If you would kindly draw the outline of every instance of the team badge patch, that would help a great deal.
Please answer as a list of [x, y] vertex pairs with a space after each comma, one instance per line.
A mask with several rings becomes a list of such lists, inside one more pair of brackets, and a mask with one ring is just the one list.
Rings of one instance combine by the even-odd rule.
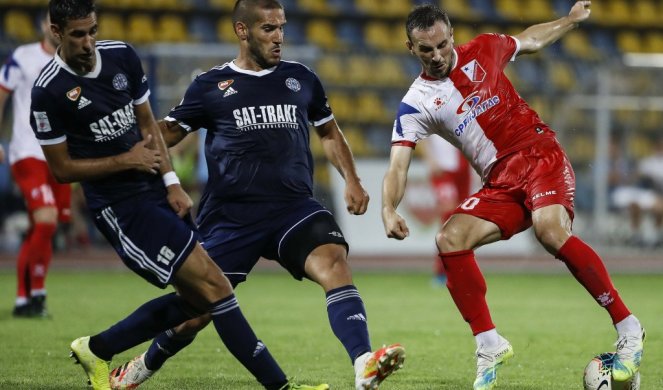
[[477, 60], [472, 60], [461, 68], [464, 74], [473, 82], [482, 82], [486, 75], [485, 71], [478, 62]]
[[119, 73], [114, 76], [112, 83], [113, 87], [117, 90], [126, 90], [128, 87], [128, 81], [127, 76], [121, 73]]
[[438, 110], [447, 103], [449, 99], [448, 96], [444, 95], [443, 97], [436, 97], [434, 100], [434, 106], [436, 111]]
[[37, 131], [41, 133], [43, 133], [50, 132], [52, 129], [46, 112], [44, 112], [34, 111], [33, 114], [35, 119]]
[[67, 98], [71, 100], [72, 101], [76, 101], [80, 95], [81, 93], [81, 87], [79, 87], [77, 86], [66, 93]]
[[292, 78], [288, 78], [285, 82], [286, 86], [291, 90], [295, 92], [299, 92], [301, 89], [301, 84], [296, 79]]
[[222, 91], [226, 90], [234, 81], [235, 80], [232, 79], [228, 80], [222, 81], [218, 83], [218, 88]]

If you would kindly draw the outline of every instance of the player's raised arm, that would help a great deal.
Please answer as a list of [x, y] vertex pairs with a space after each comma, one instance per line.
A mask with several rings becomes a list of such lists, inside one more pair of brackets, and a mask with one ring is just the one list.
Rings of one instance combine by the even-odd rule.
[[320, 137], [325, 154], [328, 159], [340, 173], [346, 182], [345, 199], [348, 211], [353, 214], [360, 215], [365, 213], [367, 209], [369, 200], [369, 195], [361, 184], [359, 179], [351, 150], [345, 137], [338, 126], [336, 121], [333, 119], [315, 128]]
[[396, 211], [403, 197], [407, 181], [407, 175], [413, 152], [413, 147], [396, 145], [391, 147], [390, 164], [383, 180], [382, 195], [382, 218], [386, 234], [390, 238], [395, 238], [401, 240], [405, 238], [409, 235], [409, 230], [405, 221]]
[[578, 24], [587, 19], [590, 14], [591, 1], [577, 1], [571, 9], [568, 15], [551, 22], [534, 25], [528, 28], [521, 33], [515, 36], [520, 42], [521, 46], [517, 55], [535, 53], [553, 43], [570, 31], [576, 28]]
[[165, 143], [169, 148], [175, 146], [185, 138], [188, 133], [177, 121], [167, 120], [163, 119], [158, 121], [161, 133]]

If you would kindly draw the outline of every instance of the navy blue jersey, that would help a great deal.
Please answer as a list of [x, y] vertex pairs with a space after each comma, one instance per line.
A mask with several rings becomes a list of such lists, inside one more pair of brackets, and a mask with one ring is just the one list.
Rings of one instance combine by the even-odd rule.
[[[36, 81], [31, 93], [31, 125], [40, 145], [50, 145], [66, 142], [71, 159], [100, 158], [124, 153], [142, 139], [134, 112], [134, 106], [145, 102], [150, 94], [140, 60], [134, 50], [127, 44], [117, 41], [98, 41], [96, 47], [97, 64], [93, 71], [83, 76], [77, 75], [57, 54], [43, 69]], [[91, 209], [98, 209], [138, 193], [152, 190], [165, 191], [159, 176], [132, 170], [110, 175], [98, 180], [82, 182], [88, 204]]]
[[[309, 123], [316, 126], [326, 123], [333, 118], [323, 87], [315, 73], [300, 63], [282, 61], [275, 67], [258, 72], [244, 70], [231, 63], [226, 63], [198, 76], [189, 87], [181, 103], [170, 112], [166, 120], [177, 120], [188, 132], [206, 127], [205, 153], [209, 174], [208, 182], [201, 200], [200, 217], [204, 219], [224, 205], [249, 202], [254, 203], [280, 203], [312, 196], [313, 161], [309, 144]], [[250, 213], [252, 208], [245, 208], [245, 213]]]

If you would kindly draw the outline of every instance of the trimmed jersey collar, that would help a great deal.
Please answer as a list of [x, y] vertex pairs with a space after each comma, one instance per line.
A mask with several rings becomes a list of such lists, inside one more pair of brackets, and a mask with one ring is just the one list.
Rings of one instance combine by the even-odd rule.
[[229, 67], [235, 71], [239, 73], [241, 73], [254, 76], [261, 77], [271, 73], [279, 66], [277, 65], [276, 65], [270, 68], [265, 69], [258, 71], [254, 71], [241, 68], [235, 64], [234, 60], [233, 60], [229, 63]]
[[80, 77], [91, 78], [96, 78], [100, 73], [102, 65], [102, 62], [99, 50], [96, 47], [95, 50], [96, 62], [95, 67], [92, 71], [84, 75], [80, 75], [67, 65], [65, 61], [60, 57], [59, 52], [59, 47], [56, 51], [54, 58], [56, 62], [60, 66], [67, 71], [72, 74]]

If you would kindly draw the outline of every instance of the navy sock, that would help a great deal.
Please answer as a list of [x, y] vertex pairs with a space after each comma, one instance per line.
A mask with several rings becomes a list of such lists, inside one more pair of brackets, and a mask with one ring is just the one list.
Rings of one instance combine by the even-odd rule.
[[214, 325], [223, 342], [231, 353], [247, 368], [262, 385], [268, 389], [278, 389], [287, 383], [286, 376], [269, 352], [267, 348], [256, 336], [241, 311], [234, 295], [230, 295], [214, 304], [210, 311]]
[[363, 302], [355, 286], [348, 285], [328, 291], [326, 296], [328, 316], [331, 327], [334, 333], [344, 346], [353, 364], [356, 358], [364, 353], [371, 351], [370, 340], [367, 325], [367, 317]]
[[157, 370], [161, 368], [165, 361], [193, 342], [196, 336], [197, 335], [177, 335], [172, 328], [158, 335], [153, 341], [145, 355], [145, 365], [150, 370]]
[[90, 338], [89, 346], [93, 353], [104, 360], [111, 360], [115, 354], [122, 352], [151, 339], [161, 332], [184, 322], [193, 317], [184, 309], [188, 306], [177, 294], [171, 293], [152, 300], [144, 304], [127, 317], [106, 330]]

